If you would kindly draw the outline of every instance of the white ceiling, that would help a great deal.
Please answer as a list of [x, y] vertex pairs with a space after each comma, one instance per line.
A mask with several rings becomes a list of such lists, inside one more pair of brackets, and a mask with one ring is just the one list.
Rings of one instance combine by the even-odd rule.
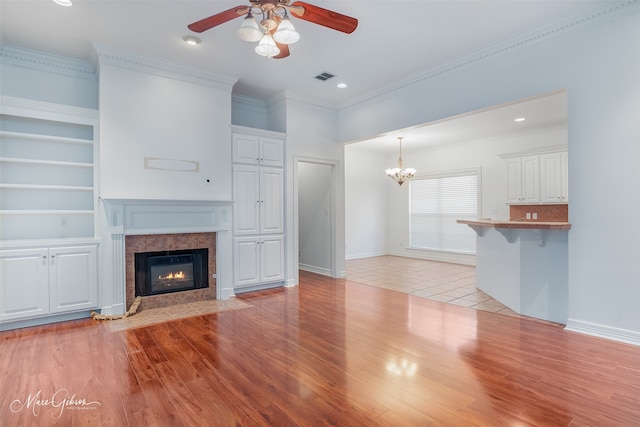
[[[271, 61], [254, 53], [252, 44], [239, 40], [235, 33], [243, 18], [238, 18], [202, 33], [202, 44], [194, 48], [183, 43], [182, 37], [190, 33], [187, 24], [238, 5], [250, 4], [247, 0], [125, 0], [73, 0], [74, 5], [68, 8], [57, 5], [51, 0], [0, 0], [0, 44], [27, 48], [78, 59], [94, 61], [92, 42], [149, 56], [161, 58], [208, 71], [239, 78], [233, 93], [266, 98], [285, 90], [336, 105], [341, 105], [413, 74], [539, 28], [545, 25], [601, 6], [614, 0], [480, 0], [458, 1], [346, 0], [340, 1], [306, 0], [312, 4], [358, 18], [359, 26], [353, 34], [346, 34], [291, 17], [301, 36], [300, 42], [291, 46], [291, 57]], [[322, 72], [329, 72], [338, 76], [324, 83], [313, 77]], [[338, 82], [348, 83], [347, 89], [335, 88]]]
[[[401, 130], [349, 145], [353, 149], [364, 149], [387, 153], [398, 152], [398, 137], [403, 137], [402, 143], [403, 151], [407, 151], [440, 145], [474, 141], [535, 130], [544, 128], [566, 126], [567, 118], [567, 93], [562, 91], [556, 93], [543, 95], [533, 98], [514, 102], [441, 120], [436, 122]], [[524, 121], [515, 122], [515, 118], [525, 118]]]

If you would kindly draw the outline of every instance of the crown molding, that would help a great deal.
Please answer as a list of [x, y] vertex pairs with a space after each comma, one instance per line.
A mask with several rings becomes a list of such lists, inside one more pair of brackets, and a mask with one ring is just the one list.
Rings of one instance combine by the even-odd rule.
[[97, 53], [99, 67], [102, 63], [141, 72], [148, 73], [160, 76], [219, 89], [230, 91], [238, 79], [219, 74], [215, 74], [161, 59], [148, 57], [140, 54], [114, 49], [104, 45], [94, 43], [94, 47]]
[[607, 3], [603, 6], [563, 19], [490, 46], [472, 53], [434, 67], [422, 70], [394, 84], [388, 85], [335, 106], [339, 110], [344, 109], [388, 95], [395, 91], [412, 86], [437, 77], [451, 73], [475, 64], [531, 45], [550, 38], [558, 36], [567, 32], [584, 26], [607, 16], [625, 11], [640, 4], [638, 0], [629, 0], [623, 3]]
[[99, 112], [98, 110], [53, 103], [9, 96], [0, 96], [0, 111], [4, 114], [18, 114], [30, 117], [47, 119], [51, 120], [51, 114], [67, 117], [72, 117], [76, 119], [90, 119], [86, 122], [91, 122], [99, 119]]
[[96, 75], [94, 67], [88, 62], [27, 49], [9, 46], [5, 46], [0, 53], [0, 62], [4, 64], [46, 72], [60, 74], [77, 78], [82, 78], [92, 80], [96, 80]]

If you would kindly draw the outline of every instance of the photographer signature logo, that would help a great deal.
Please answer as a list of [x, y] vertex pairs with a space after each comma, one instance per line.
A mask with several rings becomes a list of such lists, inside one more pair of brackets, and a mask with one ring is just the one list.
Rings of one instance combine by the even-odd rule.
[[31, 411], [34, 416], [38, 416], [42, 408], [49, 407], [56, 409], [52, 417], [54, 419], [60, 419], [65, 410], [89, 410], [96, 409], [101, 403], [97, 401], [88, 401], [84, 398], [78, 398], [75, 394], [71, 394], [66, 388], [56, 390], [51, 397], [47, 399], [42, 396], [42, 389], [33, 394], [29, 394], [25, 400], [16, 399], [11, 402], [9, 408], [14, 414], [23, 411]]

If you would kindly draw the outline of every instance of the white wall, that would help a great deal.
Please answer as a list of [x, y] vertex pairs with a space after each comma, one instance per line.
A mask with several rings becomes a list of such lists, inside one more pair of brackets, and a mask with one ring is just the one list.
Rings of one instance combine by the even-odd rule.
[[569, 233], [569, 328], [606, 337], [640, 343], [640, 271], [637, 267], [640, 261], [640, 247], [636, 239], [640, 234], [640, 199], [637, 195], [640, 165], [639, 125], [640, 107], [640, 3], [634, 2], [619, 10], [585, 17], [550, 28], [545, 37], [511, 41], [493, 54], [485, 52], [464, 60], [460, 66], [449, 66], [449, 71], [431, 74], [409, 86], [400, 88], [392, 93], [343, 108], [339, 116], [341, 141], [359, 140], [382, 133], [560, 89], [568, 90], [569, 186], [571, 190], [569, 217], [572, 227]]
[[[156, 66], [158, 60], [135, 57], [135, 61], [128, 60], [128, 53], [99, 52], [100, 82], [99, 90], [101, 126], [100, 138], [101, 144], [101, 198], [231, 200], [231, 95], [232, 81], [221, 80], [220, 84], [211, 84], [209, 79], [182, 78], [178, 65], [162, 63], [163, 67]], [[165, 170], [151, 169], [145, 160], [151, 158], [167, 159]], [[197, 170], [183, 171], [180, 166], [197, 165]], [[167, 74], [166, 67], [173, 67], [175, 73]], [[130, 63], [143, 64], [132, 68]]]
[[287, 263], [287, 276], [289, 284], [298, 284], [298, 241], [299, 237], [297, 205], [297, 161], [307, 161], [331, 165], [333, 166], [332, 186], [332, 211], [331, 215], [332, 227], [332, 275], [341, 277], [345, 276], [344, 263], [344, 182], [343, 147], [336, 140], [336, 111], [325, 106], [314, 104], [305, 99], [300, 99], [292, 94], [286, 94], [287, 150], [286, 157], [286, 195]]
[[388, 254], [387, 243], [387, 234], [388, 230], [387, 215], [388, 204], [387, 195], [389, 180], [384, 171], [391, 164], [395, 164], [396, 158], [390, 163], [384, 155], [369, 151], [364, 147], [360, 148], [356, 145], [345, 145], [345, 247], [346, 259], [363, 258]]
[[92, 66], [85, 62], [29, 50], [10, 47], [4, 47], [0, 55], [0, 95], [9, 96], [93, 109], [97, 109], [98, 84], [96, 75]]
[[232, 97], [232, 112], [231, 116], [232, 124], [259, 129], [269, 130], [268, 123], [266, 102], [264, 100], [233, 94]]

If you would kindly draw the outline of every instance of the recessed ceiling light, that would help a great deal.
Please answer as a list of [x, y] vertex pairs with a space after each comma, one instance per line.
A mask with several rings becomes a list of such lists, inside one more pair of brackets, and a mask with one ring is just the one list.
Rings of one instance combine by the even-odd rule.
[[57, 4], [65, 7], [69, 7], [72, 6], [72, 1], [70, 0], [52, 0]]
[[345, 83], [339, 83], [338, 82], [337, 87], [343, 89], [341, 88], [346, 88], [347, 86], [347, 84]]
[[201, 39], [197, 37], [190, 35], [186, 35], [183, 37], [183, 41], [187, 44], [191, 46], [195, 46], [201, 43]]
[[517, 118], [513, 121], [517, 122], [521, 122], [527, 120], [523, 117], [518, 117], [520, 118]]

